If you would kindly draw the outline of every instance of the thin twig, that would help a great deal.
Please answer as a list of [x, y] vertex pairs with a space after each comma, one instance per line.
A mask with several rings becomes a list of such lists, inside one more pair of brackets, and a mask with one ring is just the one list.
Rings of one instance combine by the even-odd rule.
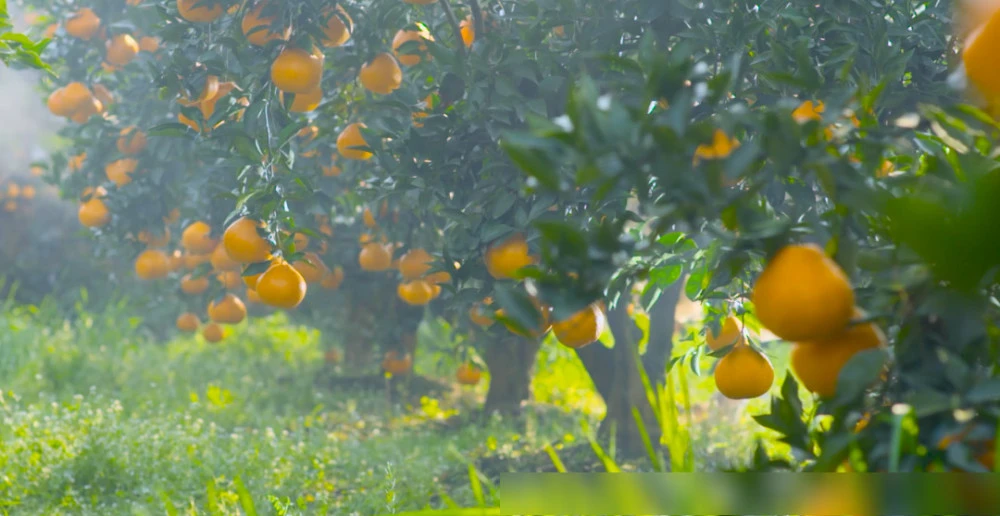
[[475, 37], [479, 38], [485, 35], [485, 26], [482, 11], [478, 2], [478, 0], [469, 0], [469, 6], [471, 10], [474, 23]]
[[464, 59], [466, 55], [466, 50], [464, 41], [461, 34], [461, 29], [457, 19], [450, 5], [449, 0], [439, 0], [439, 1], [451, 26], [458, 43], [458, 49], [461, 56]]

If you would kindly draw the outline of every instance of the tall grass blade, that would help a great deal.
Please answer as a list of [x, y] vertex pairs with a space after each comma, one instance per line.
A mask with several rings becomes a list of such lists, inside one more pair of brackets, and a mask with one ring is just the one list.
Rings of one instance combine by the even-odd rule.
[[214, 479], [210, 479], [206, 485], [206, 508], [211, 516], [220, 515], [219, 506], [218, 492], [217, 490]]
[[567, 470], [564, 464], [558, 456], [556, 452], [550, 443], [546, 443], [544, 447], [545, 452], [549, 455], [551, 462], [552, 460], [553, 465], [559, 473], [566, 473]]
[[632, 413], [645, 448], [655, 472], [664, 472], [663, 466], [651, 440], [640, 412], [637, 407], [632, 407]]
[[581, 423], [583, 430], [594, 452], [602, 463], [606, 471], [610, 473], [615, 473], [621, 471], [619, 467], [615, 462], [605, 451], [597, 441], [592, 434], [592, 433], [585, 419]]
[[485, 507], [486, 504], [481, 482], [473, 464], [469, 462], [468, 467], [468, 473], [470, 482], [470, 486], [472, 489], [473, 495], [477, 503], [481, 507]]
[[257, 515], [254, 503], [250, 493], [239, 476], [234, 478], [234, 484], [239, 500], [241, 506], [246, 516], [255, 516]]
[[160, 497], [164, 505], [164, 510], [167, 516], [177, 516], [178, 513], [176, 508], [171, 501], [169, 495], [164, 491], [160, 491]]

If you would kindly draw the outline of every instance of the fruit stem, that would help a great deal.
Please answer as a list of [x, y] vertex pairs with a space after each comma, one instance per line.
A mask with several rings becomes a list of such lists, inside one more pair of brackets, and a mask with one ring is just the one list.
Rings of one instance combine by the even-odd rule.
[[461, 34], [461, 29], [457, 19], [450, 5], [449, 0], [439, 0], [447, 18], [456, 38], [458, 50], [462, 58], [464, 59], [466, 54], [464, 41]]

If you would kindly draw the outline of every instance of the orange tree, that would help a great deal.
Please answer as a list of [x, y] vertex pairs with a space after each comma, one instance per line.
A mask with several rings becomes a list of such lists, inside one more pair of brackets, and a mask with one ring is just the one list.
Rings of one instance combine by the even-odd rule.
[[[461, 10], [447, 2], [417, 6], [407, 2], [345, 3], [336, 6], [307, 1], [285, 4], [180, 1], [165, 6], [134, 2], [96, 2], [91, 7], [41, 2], [59, 21], [51, 53], [62, 71], [48, 98], [50, 109], [74, 122], [65, 131], [78, 148], [53, 160], [50, 177], [61, 184], [67, 197], [82, 196], [79, 219], [101, 237], [109, 251], [136, 256], [136, 275], [151, 282], [171, 278], [164, 294], [184, 293], [191, 311], [178, 326], [190, 330], [212, 301], [225, 304], [217, 323], [238, 322], [245, 311], [244, 303], [223, 292], [242, 289], [230, 270], [239, 267], [250, 297], [284, 309], [297, 308], [309, 288], [301, 264], [308, 259], [295, 235], [308, 236], [320, 256], [318, 284], [333, 284], [338, 265], [349, 283], [371, 287], [372, 274], [392, 275], [397, 296], [408, 305], [423, 306], [440, 297], [447, 317], [479, 336], [487, 362], [496, 368], [487, 409], [515, 410], [527, 396], [531, 367], [544, 329], [518, 281], [518, 269], [533, 262], [531, 223], [544, 213], [566, 209], [574, 203], [524, 191], [519, 172], [496, 142], [501, 132], [522, 126], [527, 114], [558, 114], [572, 75], [582, 68], [611, 77], [623, 74], [618, 64], [602, 56], [635, 46], [620, 37], [625, 29], [596, 30], [643, 6], [585, 6], [580, 3], [535, 2], [484, 9], [474, 2]], [[595, 341], [605, 317], [595, 304], [572, 321], [557, 320], [556, 335], [576, 347]], [[367, 292], [384, 294], [387, 288], [340, 289], [350, 315], [362, 304], [351, 302]], [[502, 325], [493, 325], [479, 307], [490, 296], [503, 308]], [[392, 327], [396, 321], [379, 324], [385, 302], [369, 303], [375, 327]], [[219, 339], [219, 327], [209, 326], [206, 337]], [[469, 321], [470, 308], [474, 308], [481, 325]], [[306, 312], [322, 316], [322, 302]], [[357, 268], [343, 260], [353, 253]]]
[[[732, 398], [754, 398], [769, 391], [774, 373], [750, 330], [763, 326], [790, 346], [791, 370], [760, 424], [778, 431], [809, 469], [870, 471], [991, 470], [995, 467], [997, 313], [995, 298], [1000, 247], [984, 234], [997, 215], [998, 175], [995, 148], [1000, 126], [984, 112], [962, 104], [945, 84], [952, 54], [944, 40], [950, 13], [939, 6], [891, 4], [873, 11], [870, 4], [844, 2], [833, 5], [761, 6], [759, 19], [742, 17], [739, 23], [756, 22], [750, 60], [716, 60], [729, 50], [741, 57], [747, 50], [692, 36], [665, 53], [670, 37], [648, 38], [634, 63], [636, 78], [624, 93], [592, 79], [578, 82], [564, 117], [508, 139], [509, 151], [543, 190], [554, 193], [588, 191], [595, 210], [573, 221], [549, 221], [542, 253], [551, 272], [538, 277], [542, 300], [575, 297], [583, 305], [601, 293], [576, 279], [593, 277], [621, 292], [640, 279], [656, 290], [677, 279], [680, 261], [694, 261], [685, 289], [690, 297], [706, 301], [720, 317], [706, 329], [706, 346], [674, 359], [698, 369], [698, 357], [707, 351], [720, 358], [714, 371], [719, 391]], [[982, 57], [1000, 41], [1000, 14], [994, 9], [978, 20], [989, 20], [960, 54], [976, 97], [995, 100], [1000, 85]], [[815, 408], [805, 411], [799, 397], [799, 382], [818, 399]], [[756, 468], [789, 467], [758, 450]], [[702, 235], [705, 245], [693, 251], [687, 235]], [[629, 197], [636, 197], [634, 212], [620, 209]], [[847, 27], [858, 24], [882, 30], [864, 33]], [[641, 231], [627, 226], [634, 218], [647, 221]], [[593, 259], [573, 261], [564, 258], [585, 254]]]

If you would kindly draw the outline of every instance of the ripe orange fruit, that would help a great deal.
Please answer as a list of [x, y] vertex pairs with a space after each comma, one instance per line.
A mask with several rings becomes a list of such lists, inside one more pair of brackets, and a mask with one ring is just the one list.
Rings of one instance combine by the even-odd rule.
[[217, 3], [212, 4], [212, 0], [177, 0], [177, 6], [179, 14], [182, 18], [190, 22], [197, 23], [208, 23], [213, 21], [220, 17], [223, 12], [223, 8], [221, 4]]
[[248, 288], [246, 292], [247, 298], [247, 303], [264, 304], [260, 297], [255, 290]]
[[411, 355], [407, 354], [401, 357], [397, 351], [390, 351], [385, 354], [382, 363], [382, 367], [384, 371], [394, 375], [401, 375], [407, 373], [412, 368], [412, 359]]
[[529, 254], [528, 246], [523, 235], [516, 234], [499, 243], [495, 243], [488, 248], [484, 258], [489, 274], [496, 279], [513, 279], [517, 271], [523, 267], [534, 263], [534, 259]]
[[34, 199], [36, 192], [35, 187], [31, 185], [27, 185], [22, 188], [21, 197], [28, 200]]
[[270, 28], [275, 22], [275, 16], [261, 16], [262, 11], [268, 3], [263, 1], [258, 3], [253, 9], [247, 11], [242, 20], [241, 27], [243, 33], [251, 44], [257, 46], [265, 46], [271, 41], [287, 39], [290, 31], [287, 26], [283, 32], [273, 32]]
[[62, 92], [64, 102], [71, 114], [78, 112], [87, 107], [87, 104], [91, 102], [93, 98], [90, 90], [83, 83], [77, 82], [71, 82], [64, 87]]
[[[831, 397], [835, 395], [840, 372], [853, 355], [861, 351], [885, 345], [885, 335], [874, 322], [848, 326], [839, 333], [831, 337], [800, 342], [795, 344], [791, 353], [790, 362], [792, 369], [803, 385], [809, 390], [823, 397]], [[855, 309], [852, 314], [854, 318], [862, 319], [866, 315], [861, 309]]]
[[95, 98], [91, 98], [90, 100], [84, 103], [81, 107], [70, 116], [70, 120], [78, 124], [86, 123], [92, 116], [99, 114], [103, 111], [103, 104]]
[[320, 281], [321, 287], [333, 290], [337, 289], [342, 284], [344, 277], [344, 272], [341, 266], [336, 266], [323, 277]]
[[[392, 48], [399, 62], [405, 66], [413, 66], [419, 63], [423, 57], [430, 59], [431, 55], [427, 53], [427, 48], [426, 41], [434, 41], [434, 37], [423, 27], [419, 30], [408, 30], [404, 29], [397, 32], [392, 42]], [[410, 41], [415, 41], [419, 42], [417, 52], [410, 51], [401, 53], [399, 49], [401, 46]]]
[[338, 47], [344, 44], [350, 39], [353, 28], [353, 21], [339, 4], [334, 10], [328, 10], [325, 14], [328, 18], [323, 30], [324, 37], [322, 44], [328, 47]]
[[552, 329], [560, 343], [570, 348], [575, 349], [582, 347], [597, 341], [606, 328], [606, 316], [597, 303], [593, 303], [567, 319], [554, 323]]
[[235, 324], [239, 323], [245, 319], [247, 314], [245, 305], [236, 295], [229, 293], [224, 295], [222, 299], [217, 302], [213, 301], [209, 303], [207, 311], [210, 319], [214, 322], [225, 324]]
[[202, 335], [207, 342], [212, 343], [220, 342], [224, 337], [224, 332], [222, 327], [218, 324], [214, 322], [210, 322], [203, 327], [202, 331]]
[[323, 61], [319, 56], [297, 48], [285, 48], [271, 65], [271, 79], [277, 88], [286, 92], [300, 94], [312, 91], [320, 87], [323, 68]]
[[101, 21], [91, 9], [87, 8], [80, 8], [65, 24], [65, 29], [67, 34], [76, 38], [84, 40], [88, 40], [98, 31]]
[[230, 270], [221, 272], [216, 275], [216, 279], [220, 282], [226, 290], [236, 290], [243, 284], [242, 277], [239, 272]]
[[427, 275], [424, 279], [433, 285], [438, 285], [450, 282], [452, 278], [449, 272], [443, 271], [439, 271]]
[[775, 254], [758, 277], [752, 295], [758, 318], [765, 327], [780, 338], [790, 341], [812, 340], [830, 336], [840, 332], [850, 320], [854, 307], [854, 295], [848, 278], [836, 263], [824, 254], [823, 250], [812, 244], [785, 246]]
[[150, 248], [160, 248], [164, 247], [170, 243], [171, 234], [169, 228], [164, 228], [162, 232], [157, 234], [147, 230], [140, 231], [137, 237], [138, 241], [145, 244]]
[[996, 98], [1000, 93], [1000, 72], [996, 68], [995, 57], [1000, 46], [1000, 9], [992, 14], [980, 28], [975, 30], [967, 40], [962, 54], [962, 58], [968, 79], [983, 96], [989, 99]]
[[255, 289], [264, 303], [278, 308], [291, 309], [299, 305], [305, 297], [307, 290], [307, 285], [302, 275], [289, 264], [281, 262], [273, 265], [264, 272], [257, 281]]
[[108, 164], [105, 168], [105, 173], [107, 178], [119, 187], [129, 184], [132, 180], [131, 175], [135, 170], [138, 163], [136, 159], [127, 158], [114, 161]]
[[269, 260], [271, 253], [271, 244], [259, 234], [258, 230], [263, 224], [246, 217], [242, 217], [233, 222], [225, 231], [223, 235], [223, 245], [227, 253], [232, 259], [242, 263], [255, 263]]
[[135, 261], [135, 270], [138, 277], [143, 280], [152, 280], [164, 278], [169, 273], [170, 265], [169, 259], [163, 251], [158, 249], [147, 249], [138, 255]]
[[176, 323], [177, 329], [183, 332], [193, 332], [197, 330], [200, 325], [200, 321], [197, 315], [193, 313], [188, 312], [182, 314], [177, 318]]
[[190, 274], [183, 276], [180, 282], [181, 291], [189, 295], [197, 295], [206, 291], [209, 286], [209, 281], [207, 277], [203, 276], [195, 278]]
[[184, 253], [182, 257], [185, 268], [192, 271], [202, 264], [210, 262], [210, 253], [201, 254], [189, 253]]
[[371, 158], [373, 154], [366, 150], [357, 149], [353, 147], [369, 147], [360, 130], [367, 127], [362, 123], [352, 123], [346, 127], [338, 136], [336, 143], [339, 154], [345, 158], [357, 160], [367, 160]]
[[211, 254], [210, 261], [214, 270], [218, 272], [231, 271], [239, 271], [241, 268], [241, 263], [231, 258], [226, 250], [225, 245], [217, 245]]
[[[299, 94], [295, 94], [291, 104], [287, 109], [291, 112], [302, 113], [312, 111], [316, 109], [322, 101], [323, 95], [322, 87], [318, 87], [308, 92]], [[279, 92], [279, 101], [285, 106], [285, 101], [284, 92]]]
[[471, 364], [466, 363], [459, 366], [456, 372], [456, 377], [459, 384], [466, 385], [475, 385], [480, 382], [482, 374], [481, 370], [477, 367]]
[[466, 47], [471, 47], [475, 40], [475, 28], [473, 19], [472, 19], [471, 14], [460, 23], [460, 32], [462, 40]]
[[144, 132], [140, 130], [135, 126], [130, 126], [121, 130], [116, 144], [117, 148], [122, 154], [133, 155], [140, 153], [147, 146], [147, 138]]
[[398, 267], [400, 272], [404, 279], [409, 280], [414, 280], [422, 277], [430, 270], [433, 257], [425, 250], [421, 248], [414, 248], [403, 255], [399, 260]]
[[315, 252], [309, 252], [304, 254], [303, 259], [293, 262], [292, 266], [300, 274], [307, 284], [321, 281], [329, 272], [325, 264]]
[[203, 221], [196, 221], [185, 228], [182, 234], [182, 246], [188, 251], [195, 254], [207, 254], [214, 250], [217, 244], [217, 240], [211, 237], [211, 227]]
[[424, 281], [420, 280], [416, 280], [405, 283], [400, 283], [397, 288], [397, 293], [400, 298], [409, 305], [418, 306], [422, 306], [427, 304], [434, 298], [434, 293], [431, 285]]
[[394, 91], [400, 87], [402, 80], [402, 71], [395, 59], [391, 54], [385, 53], [381, 53], [369, 62], [363, 65], [359, 73], [359, 78], [363, 87], [374, 93], [385, 95]]
[[714, 331], [709, 328], [705, 335], [706, 344], [713, 352], [733, 344], [742, 339], [741, 325], [739, 320], [734, 315], [730, 315], [724, 321], [720, 329], [720, 333], [717, 336]]
[[363, 246], [358, 258], [360, 267], [364, 270], [369, 271], [383, 271], [389, 269], [392, 263], [392, 255], [387, 246], [379, 243], [368, 243]]
[[133, 60], [140, 50], [138, 42], [129, 34], [120, 34], [115, 36], [106, 43], [106, 53], [105, 60], [112, 65], [119, 66], [125, 66]]
[[92, 228], [105, 226], [110, 220], [111, 216], [109, 211], [103, 201], [99, 197], [95, 196], [81, 203], [78, 213], [78, 219], [83, 226]]
[[149, 36], [145, 36], [140, 38], [138, 42], [140, 51], [151, 53], [155, 53], [159, 48], [160, 42], [158, 38]]
[[742, 343], [735, 346], [717, 363], [714, 375], [717, 387], [720, 393], [731, 399], [748, 399], [758, 397], [768, 392], [774, 382], [774, 370], [768, 358], [747, 344]]

